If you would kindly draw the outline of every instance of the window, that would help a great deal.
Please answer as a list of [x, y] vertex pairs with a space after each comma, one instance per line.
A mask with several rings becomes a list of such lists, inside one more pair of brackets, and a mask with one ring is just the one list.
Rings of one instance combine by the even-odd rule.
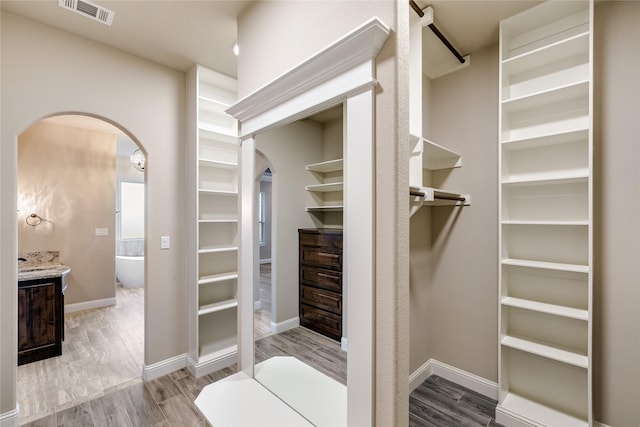
[[265, 206], [266, 194], [265, 192], [259, 192], [258, 203], [258, 239], [259, 245], [263, 246], [265, 243], [265, 237], [266, 215], [266, 210]]

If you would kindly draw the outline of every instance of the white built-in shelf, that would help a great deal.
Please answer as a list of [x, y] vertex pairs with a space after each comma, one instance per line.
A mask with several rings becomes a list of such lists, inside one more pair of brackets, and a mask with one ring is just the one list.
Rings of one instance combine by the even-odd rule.
[[588, 54], [589, 48], [589, 32], [588, 31], [560, 40], [554, 43], [508, 58], [503, 61], [503, 73], [506, 75], [513, 75], [523, 73], [529, 71], [533, 68], [538, 68], [565, 60], [570, 57], [582, 54]]
[[336, 182], [334, 183], [329, 183], [309, 185], [305, 187], [307, 191], [318, 192], [328, 192], [343, 191], [343, 182]]
[[589, 174], [588, 169], [577, 169], [569, 171], [552, 173], [547, 172], [536, 174], [521, 175], [502, 180], [502, 184], [505, 186], [530, 185], [553, 184], [561, 184], [584, 183], [588, 182]]
[[221, 247], [206, 248], [202, 248], [198, 250], [199, 255], [200, 254], [209, 254], [214, 253], [231, 252], [236, 251], [238, 250], [238, 246], [219, 246]]
[[555, 220], [551, 221], [549, 220], [545, 221], [529, 220], [503, 220], [501, 223], [504, 225], [527, 226], [588, 226], [589, 222], [585, 220]]
[[199, 189], [198, 190], [199, 193], [204, 195], [221, 196], [235, 196], [239, 195], [237, 190], [233, 191], [229, 190], [219, 190], [201, 189], [203, 188]]
[[574, 351], [563, 349], [556, 347], [513, 336], [504, 336], [501, 341], [502, 345], [550, 359], [585, 369], [588, 367], [588, 358], [583, 354], [577, 353]]
[[461, 155], [458, 153], [429, 140], [424, 138], [413, 135], [410, 135], [411, 144], [414, 149], [414, 154], [422, 156], [422, 168], [429, 170], [436, 170], [462, 167], [462, 162]]
[[231, 104], [202, 95], [201, 94], [198, 98], [203, 104], [211, 106], [216, 106], [216, 110], [220, 110], [223, 112], [231, 106]]
[[590, 86], [588, 79], [583, 81], [547, 89], [523, 96], [507, 99], [502, 102], [503, 112], [508, 113], [520, 112], [526, 110], [535, 109], [569, 100], [580, 98], [587, 98]]
[[238, 165], [237, 163], [222, 161], [210, 160], [201, 158], [200, 160], [199, 158], [199, 165], [205, 167], [217, 168], [224, 169], [235, 169], [239, 166]]
[[585, 427], [589, 426], [588, 420], [577, 418], [568, 414], [511, 392], [509, 392], [504, 398], [500, 405], [504, 409], [508, 411], [531, 420], [535, 420], [538, 425], [570, 427]]
[[237, 340], [235, 337], [232, 339], [222, 340], [211, 343], [201, 343], [199, 352], [200, 362], [204, 364], [235, 353], [237, 350]]
[[566, 317], [584, 321], [589, 319], [588, 311], [574, 308], [524, 299], [511, 297], [504, 297], [501, 301], [502, 305], [551, 314], [553, 315]]
[[198, 284], [201, 285], [223, 282], [236, 279], [238, 278], [238, 272], [228, 272], [230, 273], [225, 273], [203, 276], [199, 278]]
[[226, 219], [201, 219], [197, 221], [200, 223], [222, 223], [220, 224], [227, 223], [237, 223], [240, 221], [236, 218], [230, 218]]
[[589, 129], [582, 128], [578, 129], [567, 130], [559, 133], [553, 133], [526, 138], [503, 140], [501, 144], [504, 149], [508, 151], [515, 150], [535, 148], [538, 148], [549, 145], [556, 145], [563, 144], [575, 141], [583, 141], [587, 142], [589, 137], [588, 130]]
[[306, 165], [306, 170], [314, 172], [325, 173], [343, 171], [343, 159], [334, 159], [336, 160], [331, 160], [312, 164]]
[[563, 271], [582, 273], [589, 273], [589, 267], [586, 265], [559, 263], [525, 260], [508, 258], [502, 260], [502, 265], [506, 265], [524, 267], [539, 269]]
[[221, 301], [205, 305], [200, 307], [198, 311], [198, 315], [202, 316], [234, 308], [238, 307], [238, 301], [235, 299], [230, 299], [232, 300]]
[[307, 207], [306, 206], [305, 211], [310, 212], [340, 212], [344, 210], [344, 206], [342, 205], [328, 205], [326, 206], [317, 206]]

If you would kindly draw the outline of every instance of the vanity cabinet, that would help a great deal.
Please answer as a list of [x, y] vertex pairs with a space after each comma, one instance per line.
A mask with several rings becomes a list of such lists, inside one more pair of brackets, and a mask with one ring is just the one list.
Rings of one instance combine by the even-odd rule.
[[40, 360], [61, 355], [62, 351], [63, 327], [63, 308], [62, 277], [27, 280], [18, 282], [18, 365], [29, 363]]
[[342, 336], [342, 259], [343, 233], [341, 229], [334, 229], [323, 228], [319, 229], [299, 229], [299, 308], [300, 322], [301, 326], [308, 328], [333, 339], [340, 340]]

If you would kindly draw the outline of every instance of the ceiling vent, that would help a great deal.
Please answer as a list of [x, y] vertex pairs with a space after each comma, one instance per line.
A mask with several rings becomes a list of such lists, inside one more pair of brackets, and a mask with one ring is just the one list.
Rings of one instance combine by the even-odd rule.
[[111, 26], [115, 13], [115, 12], [86, 0], [58, 0], [58, 4], [59, 6], [77, 13], [107, 25]]

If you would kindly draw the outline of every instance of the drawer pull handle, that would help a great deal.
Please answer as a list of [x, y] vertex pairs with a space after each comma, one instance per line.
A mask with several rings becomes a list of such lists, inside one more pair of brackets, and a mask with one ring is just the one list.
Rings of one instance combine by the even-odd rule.
[[315, 295], [323, 299], [335, 301], [339, 301], [339, 298], [334, 297], [329, 295], [317, 293], [315, 293]]
[[333, 275], [322, 273], [318, 273], [316, 274], [320, 277], [333, 279], [337, 280], [340, 278], [338, 277]]
[[334, 258], [337, 258], [341, 255], [335, 254], [330, 254], [318, 252], [317, 254], [318, 256], [322, 256]]

